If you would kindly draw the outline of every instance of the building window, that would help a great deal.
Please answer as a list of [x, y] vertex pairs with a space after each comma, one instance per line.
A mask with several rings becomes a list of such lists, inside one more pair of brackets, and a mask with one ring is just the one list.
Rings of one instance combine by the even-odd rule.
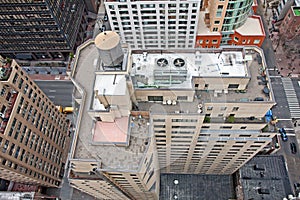
[[219, 137], [230, 137], [230, 134], [219, 134]]
[[201, 40], [203, 39], [199, 40], [199, 44], [203, 44], [203, 40]]
[[18, 74], [16, 73], [13, 79], [13, 83], [17, 83], [16, 82], [18, 78]]
[[239, 129], [246, 129], [248, 127], [245, 126], [243, 126]]
[[257, 39], [255, 40], [254, 40], [253, 44], [259, 44], [261, 42], [259, 41], [261, 40]]
[[218, 42], [218, 40], [212, 40], [213, 45], [214, 44], [217, 44]]
[[239, 84], [230, 84], [229, 83], [228, 88], [233, 89], [237, 89], [239, 86]]
[[148, 101], [163, 101], [163, 96], [148, 96]]
[[206, 40], [206, 44], [210, 43], [209, 42], [209, 40]]
[[232, 129], [232, 126], [220, 126], [220, 129]]
[[216, 27], [214, 27], [213, 30], [213, 32], [218, 32], [218, 28]]
[[239, 107], [233, 107], [232, 111], [238, 111], [239, 109]]
[[220, 24], [220, 22], [221, 21], [218, 20], [214, 21], [214, 24]]
[[207, 111], [209, 111], [213, 110], [213, 107], [212, 106], [208, 106], [207, 109]]
[[222, 111], [224, 111], [228, 108], [226, 107], [221, 107], [220, 110]]
[[187, 96], [177, 96], [177, 100], [187, 101], [186, 100], [188, 99]]
[[242, 40], [242, 44], [246, 44], [246, 40]]
[[239, 40], [239, 38], [238, 37], [234, 37], [234, 41], [238, 42]]
[[239, 137], [251, 137], [251, 135], [249, 134], [243, 134], [239, 135]]

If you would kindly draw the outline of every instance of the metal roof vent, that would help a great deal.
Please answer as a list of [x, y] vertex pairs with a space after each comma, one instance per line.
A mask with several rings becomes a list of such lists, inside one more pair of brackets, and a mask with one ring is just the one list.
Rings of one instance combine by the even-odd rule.
[[174, 66], [177, 67], [181, 67], [185, 66], [185, 62], [184, 59], [180, 58], [176, 58], [173, 62]]
[[159, 60], [158, 58], [156, 62], [157, 66], [162, 67], [166, 67], [168, 64], [168, 60], [165, 58], [159, 58]]

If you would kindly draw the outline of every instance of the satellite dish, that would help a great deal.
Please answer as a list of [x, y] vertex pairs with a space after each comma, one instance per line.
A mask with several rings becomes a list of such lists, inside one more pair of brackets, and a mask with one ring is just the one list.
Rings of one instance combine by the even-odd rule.
[[182, 67], [186, 64], [185, 63], [184, 59], [180, 58], [176, 58], [173, 63], [176, 67]]
[[159, 58], [157, 61], [157, 65], [160, 67], [166, 67], [168, 64], [168, 60], [164, 58]]

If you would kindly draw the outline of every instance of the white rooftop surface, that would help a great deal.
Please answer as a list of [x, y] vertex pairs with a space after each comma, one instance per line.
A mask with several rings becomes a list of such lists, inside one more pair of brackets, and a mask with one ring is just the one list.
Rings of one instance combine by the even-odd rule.
[[254, 18], [248, 17], [248, 18], [243, 26], [242, 26], [235, 30], [237, 31], [237, 32], [243, 35], [262, 35], [264, 34], [261, 26], [260, 21], [258, 18]]
[[213, 35], [222, 35], [218, 32], [211, 32], [209, 28], [207, 26], [204, 21], [205, 16], [205, 12], [200, 12], [199, 14], [198, 27], [197, 31], [197, 35], [208, 35], [206, 34]]
[[[230, 51], [232, 52], [212, 53], [202, 53], [198, 52], [194, 53], [186, 53], [174, 54], [170, 53], [162, 54], [147, 54], [146, 61], [143, 54], [132, 54], [133, 62], [135, 65], [132, 70], [132, 74], [136, 77], [144, 77], [147, 81], [147, 85], [151, 85], [164, 86], [172, 88], [191, 88], [191, 80], [192, 76], [201, 77], [244, 77], [248, 76], [247, 67], [244, 61], [243, 57], [242, 52], [236, 51]], [[158, 71], [163, 73], [160, 73], [166, 77], [170, 74], [175, 76], [171, 80], [177, 80], [176, 76], [181, 78], [181, 80], [186, 79], [185, 80], [176, 84], [170, 84], [156, 83], [158, 82], [154, 75]], [[185, 65], [182, 67], [175, 67], [173, 63], [176, 58], [181, 58], [185, 61]], [[157, 60], [161, 58], [165, 58], [168, 62], [167, 66], [162, 67], [157, 65]], [[182, 74], [187, 73], [184, 79]]]
[[125, 95], [126, 91], [126, 80], [125, 75], [97, 75], [96, 78], [94, 87], [94, 91], [97, 90], [99, 95], [109, 95], [107, 96], [114, 95]]
[[[97, 75], [96, 78], [94, 86], [94, 91], [98, 90], [98, 95], [115, 96], [121, 95], [125, 95], [126, 91], [126, 80], [125, 75]], [[104, 105], [99, 102], [101, 101], [98, 101], [97, 97], [94, 97], [93, 104], [93, 109], [96, 110], [105, 110], [105, 109]]]

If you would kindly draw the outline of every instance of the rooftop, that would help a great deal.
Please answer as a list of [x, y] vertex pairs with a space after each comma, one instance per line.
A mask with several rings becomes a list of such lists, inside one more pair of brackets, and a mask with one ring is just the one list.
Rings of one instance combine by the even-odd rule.
[[209, 200], [224, 199], [235, 199], [235, 195], [233, 181], [232, 176], [222, 175], [200, 175], [178, 174], [162, 174], [160, 181], [160, 199], [177, 199], [191, 200], [194, 200], [196, 196], [201, 199]]
[[[126, 91], [126, 80], [125, 75], [96, 75], [95, 81], [94, 90], [96, 94], [94, 95], [105, 95], [111, 96], [114, 95], [114, 96], [119, 95], [125, 95]], [[96, 97], [95, 98], [93, 98], [93, 102], [92, 106], [93, 110], [106, 110], [104, 107]]]
[[[181, 90], [194, 91], [191, 82], [191, 76], [224, 77], [229, 77], [229, 73], [232, 77], [251, 77], [248, 87], [245, 91], [231, 91], [216, 94], [212, 91], [197, 91], [196, 97], [193, 102], [178, 102], [177, 105], [165, 105], [154, 103], [139, 103], [139, 110], [155, 112], [156, 111], [167, 110], [165, 112], [197, 114], [199, 103], [206, 102], [245, 102], [254, 101], [255, 98], [263, 96], [264, 102], [269, 103], [273, 101], [272, 94], [272, 90], [270, 87], [262, 65], [258, 63], [257, 58], [259, 54], [252, 50], [248, 50], [243, 52], [248, 60], [244, 60], [241, 51], [232, 49], [234, 51], [210, 50], [202, 54], [198, 52], [192, 51], [179, 53], [163, 52], [163, 54], [150, 52], [146, 53], [133, 53], [132, 58], [134, 65], [132, 69], [132, 78], [136, 78], [136, 85], [139, 81], [152, 87], [146, 88], [141, 87], [137, 89], [142, 89], [157, 90], [156, 84], [159, 84], [159, 89], [177, 89]], [[138, 111], [132, 111], [128, 118], [124, 118], [119, 122], [109, 123], [97, 122], [88, 114], [98, 109], [101, 110], [100, 105], [94, 104], [95, 90], [103, 94], [123, 94], [126, 81], [124, 71], [116, 73], [119, 75], [113, 75], [113, 72], [98, 74], [97, 63], [99, 56], [98, 51], [93, 41], [88, 41], [79, 47], [71, 77], [75, 80], [75, 85], [80, 86], [84, 93], [77, 90], [74, 94], [76, 101], [82, 101], [79, 116], [80, 124], [76, 129], [77, 139], [76, 148], [74, 145], [74, 159], [99, 159], [103, 169], [107, 168], [116, 169], [120, 171], [132, 171], [137, 170], [147, 148], [150, 140], [150, 134], [148, 129], [149, 119], [146, 117], [132, 117], [139, 116]], [[154, 82], [154, 76], [152, 70], [163, 74], [168, 72], [181, 72], [186, 73], [181, 83], [171, 84]], [[167, 58], [168, 64], [165, 66], [158, 66], [158, 63], [164, 65], [164, 61], [157, 62], [162, 57]], [[263, 89], [269, 86], [269, 94], [264, 94]], [[140, 80], [146, 80], [148, 77], [148, 84], [137, 80], [140, 75]], [[228, 74], [221, 74], [217, 69]], [[138, 67], [142, 68], [145, 70], [138, 69]], [[169, 77], [174, 76], [170, 73]], [[145, 56], [147, 61], [143, 60]], [[174, 66], [178, 64], [183, 66]]]
[[[232, 102], [247, 103], [252, 102], [253, 104], [258, 103], [267, 103], [274, 102], [274, 98], [268, 76], [265, 72], [261, 56], [259, 53], [248, 47], [245, 52], [245, 60], [247, 60], [247, 65], [238, 65], [243, 69], [240, 71], [248, 72], [247, 77], [244, 74], [244, 78], [248, 78], [250, 79], [248, 84], [246, 90], [229, 90], [225, 93], [224, 91], [216, 91], [200, 90], [196, 91], [196, 97], [193, 102], [182, 102], [178, 101], [175, 105], [166, 105], [148, 102], [139, 102], [139, 110], [147, 110], [151, 109], [151, 112], [161, 112], [162, 110], [168, 113], [172, 113], [177, 112], [182, 114], [186, 113], [189, 114], [193, 113], [197, 114], [198, 110], [198, 106], [200, 103], [213, 102]], [[136, 75], [135, 74], [136, 86], [140, 86], [135, 89], [148, 90], [155, 90], [159, 89], [172, 90], [179, 90], [183, 88], [193, 90], [190, 80], [182, 83], [183, 84], [176, 84], [172, 85], [168, 88], [164, 85], [153, 85], [149, 84], [150, 78], [145, 76], [152, 73], [151, 72], [142, 74], [143, 72], [139, 73], [140, 76]], [[186, 69], [190, 69], [188, 73], [191, 79], [192, 74], [200, 73], [197, 71], [193, 71], [196, 67], [193, 68], [191, 62], [188, 62]], [[216, 54], [207, 54], [201, 54], [204, 59], [203, 63], [211, 59], [210, 55], [214, 56]], [[149, 63], [151, 64], [151, 59], [154, 63], [146, 66], [145, 69], [155, 65], [153, 56], [149, 59]], [[141, 85], [146, 82], [143, 81], [148, 79], [148, 85]], [[169, 54], [154, 54], [160, 56]], [[132, 71], [136, 70], [137, 66], [134, 66]], [[174, 54], [174, 56], [179, 56], [183, 54]], [[256, 100], [264, 100], [259, 102]], [[220, 55], [217, 52], [216, 55]], [[222, 76], [226, 77], [227, 75]], [[208, 73], [207, 77], [209, 77]]]
[[292, 8], [295, 16], [300, 16], [300, 7], [293, 6]]
[[[90, 109], [90, 103], [94, 95], [94, 85], [97, 75], [95, 74], [96, 66], [94, 61], [99, 58], [97, 49], [93, 41], [88, 41], [79, 47], [80, 51], [76, 56], [75, 66], [76, 66], [73, 77], [77, 84], [85, 91], [84, 99], [82, 99], [83, 112], [80, 118], [81, 123], [77, 131], [78, 137], [76, 147], [74, 154], [74, 159], [101, 159], [102, 168], [105, 169], [107, 168], [116, 169], [120, 171], [132, 171], [137, 170], [149, 142], [148, 127], [147, 123], [148, 119], [144, 118], [132, 117], [127, 119], [121, 123], [116, 122], [114, 123], [105, 124], [105, 129], [110, 129], [109, 125], [119, 130], [119, 132], [116, 136], [110, 135], [113, 131], [109, 131], [108, 135], [101, 133], [98, 126], [100, 122], [95, 123], [88, 113]], [[130, 136], [121, 135], [128, 131], [124, 126], [127, 122], [130, 124]], [[125, 136], [128, 146], [118, 145], [116, 143], [125, 141]], [[77, 91], [76, 96], [78, 98], [83, 98]], [[108, 79], [113, 77], [104, 77]], [[122, 127], [118, 126], [122, 123]], [[99, 80], [100, 82], [104, 80]]]
[[135, 81], [134, 85], [138, 88], [142, 88], [150, 86], [155, 86], [167, 88], [181, 88], [192, 89], [191, 80], [193, 76], [200, 77], [248, 77], [248, 71], [247, 66], [244, 60], [242, 51], [225, 51], [213, 52], [213, 51], [205, 53], [192, 50], [194, 51], [179, 53], [150, 53], [144, 54], [132, 52], [133, 66], [131, 76], [134, 76]]
[[282, 199], [290, 194], [293, 194], [286, 167], [285, 162], [283, 156], [258, 156], [254, 157], [240, 169], [240, 174], [241, 178], [240, 181], [242, 185], [244, 195], [244, 199], [262, 199], [267, 200]]
[[256, 16], [254, 17], [248, 17], [246, 21], [242, 26], [237, 29], [236, 28], [236, 32], [240, 33], [242, 35], [246, 35], [251, 36], [251, 35], [255, 36], [259, 35], [263, 35], [265, 34], [263, 28], [262, 22], [260, 17]]
[[128, 127], [129, 121], [128, 117], [124, 117], [116, 119], [115, 123], [97, 121], [95, 125], [93, 140], [95, 142], [100, 142], [104, 144], [112, 144], [110, 143], [119, 144], [125, 144], [125, 146], [128, 142], [127, 139], [129, 139], [129, 134]]
[[0, 199], [15, 200], [30, 199], [34, 199], [35, 195], [35, 192], [14, 192], [0, 191]]

